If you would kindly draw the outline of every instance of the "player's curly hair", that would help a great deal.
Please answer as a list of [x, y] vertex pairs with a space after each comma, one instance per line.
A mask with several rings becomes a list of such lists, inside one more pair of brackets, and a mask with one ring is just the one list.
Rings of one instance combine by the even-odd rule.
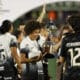
[[80, 32], [80, 15], [73, 15], [69, 17], [68, 21], [69, 25], [71, 25], [74, 30], [74, 31], [79, 32]]
[[24, 30], [26, 34], [27, 35], [31, 34], [34, 30], [39, 29], [41, 29], [41, 26], [39, 22], [34, 20], [29, 20], [31, 21], [27, 22], [25, 27]]

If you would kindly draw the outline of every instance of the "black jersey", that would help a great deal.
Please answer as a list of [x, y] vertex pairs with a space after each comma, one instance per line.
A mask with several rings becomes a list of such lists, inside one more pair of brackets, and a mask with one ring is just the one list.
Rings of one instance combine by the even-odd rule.
[[71, 33], [73, 34], [69, 34], [63, 39], [62, 43], [61, 52], [61, 56], [64, 57], [64, 58], [66, 62], [66, 68], [69, 68], [67, 69], [71, 68], [75, 67], [73, 68], [80, 67], [80, 33]]

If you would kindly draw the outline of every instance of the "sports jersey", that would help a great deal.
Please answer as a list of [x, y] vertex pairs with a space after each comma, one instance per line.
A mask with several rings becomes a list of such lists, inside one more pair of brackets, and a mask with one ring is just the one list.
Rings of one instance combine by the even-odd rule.
[[[66, 80], [71, 80], [75, 79], [75, 80], [77, 79], [74, 78], [79, 78], [79, 79], [76, 80], [78, 80], [80, 79], [80, 77], [79, 72], [80, 74], [80, 33], [73, 33], [71, 34], [66, 34], [68, 35], [64, 38], [63, 39], [61, 48], [61, 52], [60, 56], [64, 57], [64, 58], [66, 62], [66, 72], [65, 70], [66, 74], [65, 73], [66, 77], [66, 78], [63, 79]], [[77, 77], [75, 77], [75, 76], [76, 76]]]
[[5, 53], [6, 57], [11, 57], [11, 52], [10, 47], [15, 46], [17, 46], [17, 41], [16, 37], [10, 34], [11, 33], [7, 33], [5, 34], [0, 36], [0, 47], [4, 47], [2, 48], [6, 50], [3, 51], [6, 51], [6, 55]]
[[70, 34], [66, 36], [63, 40], [61, 50], [61, 57], [62, 55], [65, 59], [67, 64], [67, 67], [73, 67], [80, 66], [80, 58], [79, 60], [80, 56], [79, 52], [80, 50], [80, 33], [76, 33], [74, 34]]
[[[39, 50], [39, 46], [36, 40], [31, 40], [28, 35], [25, 39], [23, 39], [23, 41], [21, 42], [21, 44], [20, 44], [20, 50], [21, 50], [21, 53], [24, 53], [26, 55], [26, 57], [28, 57], [28, 58], [33, 58], [33, 57], [40, 56], [41, 53], [41, 51]], [[28, 79], [29, 78], [29, 80], [38, 80], [37, 76], [38, 77], [37, 73], [38, 73], [38, 69], [37, 68], [38, 66], [37, 65], [40, 65], [41, 66], [42, 63], [41, 63], [41, 61], [38, 62], [36, 63], [37, 62], [29, 63], [29, 65], [27, 65], [26, 63], [23, 64], [23, 71], [25, 71], [23, 72], [23, 80]], [[28, 71], [27, 68], [28, 68], [28, 66], [29, 66], [29, 72], [27, 72]], [[30, 74], [28, 75], [28, 74]], [[25, 75], [27, 75], [25, 76]], [[26, 64], [26, 65], [25, 64]], [[27, 66], [26, 65], [27, 65]], [[25, 66], [26, 66], [26, 67]], [[25, 70], [26, 69], [26, 70]], [[25, 77], [25, 78], [24, 77]]]
[[33, 40], [33, 41], [28, 37], [26, 37], [21, 43], [20, 48], [22, 49], [26, 48], [24, 49], [29, 50], [29, 51], [28, 55], [29, 53], [28, 58], [36, 57], [34, 56], [39, 56], [41, 52], [39, 49], [39, 47], [36, 40]]

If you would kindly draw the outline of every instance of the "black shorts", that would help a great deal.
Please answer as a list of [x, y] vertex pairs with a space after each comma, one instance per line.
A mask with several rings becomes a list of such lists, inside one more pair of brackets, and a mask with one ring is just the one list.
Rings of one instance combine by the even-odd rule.
[[36, 63], [28, 63], [30, 64], [26, 64], [26, 69], [22, 71], [22, 80], [38, 80], [38, 73]]
[[63, 80], [80, 80], [80, 69], [69, 69], [65, 71], [63, 75]]
[[[0, 80], [18, 80], [18, 76], [17, 76], [17, 69], [15, 68], [14, 65], [12, 65], [9, 62], [4, 63], [4, 64], [0, 65]], [[1, 68], [2, 68], [2, 71]], [[3, 68], [2, 67], [3, 67]]]

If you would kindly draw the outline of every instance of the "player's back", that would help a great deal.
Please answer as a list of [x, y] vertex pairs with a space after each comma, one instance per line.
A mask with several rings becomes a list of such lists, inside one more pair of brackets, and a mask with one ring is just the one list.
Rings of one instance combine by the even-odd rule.
[[3, 48], [4, 48], [6, 52], [8, 57], [11, 57], [11, 53], [10, 46], [12, 40], [15, 40], [15, 37], [12, 35], [8, 33], [1, 35], [0, 38], [0, 47], [3, 46]]
[[65, 47], [63, 49], [65, 55], [66, 61], [66, 66], [67, 68], [71, 68], [76, 67], [74, 68], [79, 67], [80, 67], [80, 33], [73, 33], [68, 35], [67, 35], [64, 40]]
[[61, 57], [62, 55], [65, 59], [66, 63], [66, 68], [64, 73], [63, 80], [80, 80], [80, 33], [73, 33], [68, 35], [63, 39], [62, 48], [61, 53]]

